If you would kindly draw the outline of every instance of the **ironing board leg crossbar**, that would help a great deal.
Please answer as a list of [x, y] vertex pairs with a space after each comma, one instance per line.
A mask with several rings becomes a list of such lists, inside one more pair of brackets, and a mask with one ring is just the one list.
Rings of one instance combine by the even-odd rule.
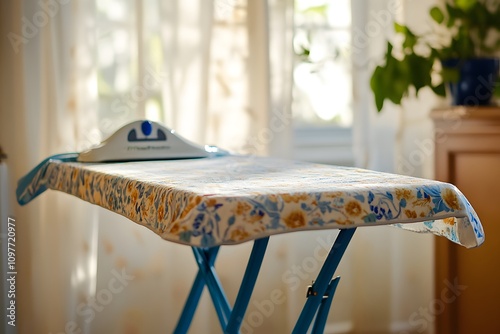
[[[217, 275], [214, 265], [220, 247], [204, 248], [192, 247], [199, 270], [196, 277], [174, 332], [176, 334], [187, 333], [203, 291], [206, 284], [222, 329], [227, 334], [238, 333], [251, 297], [270, 237], [260, 239], [255, 240], [241, 285], [233, 308], [231, 308]], [[302, 311], [292, 333], [297, 334], [306, 333], [314, 320], [312, 334], [318, 334], [323, 333], [330, 308], [336, 288], [341, 277], [332, 278], [339, 263], [355, 231], [355, 227], [351, 229], [341, 229], [315, 281], [307, 292], [307, 299]]]

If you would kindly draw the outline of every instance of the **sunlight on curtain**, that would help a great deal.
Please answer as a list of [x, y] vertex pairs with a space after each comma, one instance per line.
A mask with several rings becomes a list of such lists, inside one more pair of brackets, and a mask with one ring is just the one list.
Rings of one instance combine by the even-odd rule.
[[294, 48], [298, 58], [294, 70], [294, 95], [293, 108], [296, 126], [316, 125], [314, 126], [337, 125], [348, 127], [352, 127], [352, 95], [351, 32], [351, 0], [322, 0], [318, 1], [302, 0], [295, 0], [295, 24]]
[[[291, 65], [290, 40], [290, 2], [284, 1], [267, 2], [223, 1], [168, 1], [143, 0], [98, 3], [98, 34], [99, 125], [102, 132], [112, 131], [126, 121], [146, 117], [161, 121], [194, 142], [215, 144], [235, 151], [253, 153], [279, 152], [283, 156], [287, 151], [290, 121], [289, 111], [291, 86], [289, 78]], [[126, 278], [122, 292], [113, 295], [109, 304], [83, 309], [86, 313], [78, 318], [82, 323], [89, 319], [89, 333], [158, 333], [173, 330], [197, 270], [190, 248], [163, 241], [149, 231], [114, 214], [99, 209], [99, 225], [96, 297], [105, 296], [108, 284], [121, 272]], [[230, 301], [234, 302], [246, 261], [251, 247], [250, 243], [221, 250], [218, 260], [217, 269]], [[269, 298], [269, 284], [281, 286], [281, 273], [286, 271], [289, 243], [284, 238], [276, 238], [268, 250], [255, 297]], [[209, 297], [205, 292], [189, 332], [196, 333], [220, 333], [220, 327]], [[288, 309], [283, 307], [273, 311], [273, 321], [249, 322], [256, 331], [276, 331], [292, 325], [287, 323]], [[273, 56], [281, 63], [276, 70], [270, 65], [268, 19], [274, 21]], [[272, 129], [270, 121], [278, 127]]]
[[[424, 92], [419, 94], [421, 98], [417, 101], [410, 101], [401, 107], [388, 104], [380, 115], [376, 111], [369, 83], [371, 72], [381, 60], [385, 51], [387, 39], [395, 38], [393, 31], [394, 20], [419, 27], [425, 27], [424, 17], [420, 13], [441, 0], [428, 0], [416, 2], [409, 0], [352, 0], [352, 8], [357, 14], [353, 16], [353, 46], [352, 58], [354, 69], [354, 147], [357, 166], [377, 170], [396, 173], [408, 174], [408, 170], [402, 170], [399, 162], [414, 151], [413, 143], [420, 137], [430, 136], [431, 132], [426, 116], [435, 100]], [[364, 256], [357, 256], [353, 264], [356, 288], [353, 298], [356, 302], [356, 312], [353, 319], [359, 332], [377, 331], [403, 333], [416, 331], [410, 319], [433, 300], [433, 237], [406, 233], [388, 227], [377, 229], [372, 228], [359, 230], [351, 246], [368, 249]], [[432, 178], [424, 169], [416, 168], [410, 175]], [[359, 280], [369, 274], [371, 278], [369, 284], [364, 284]], [[427, 333], [432, 333], [432, 326], [428, 326]], [[388, 305], [387, 309], [376, 305]], [[389, 258], [382, 254], [392, 254]]]
[[[195, 142], [214, 144], [241, 152], [288, 157], [290, 152], [293, 10], [291, 0], [250, 1], [238, 0], [110, 0], [60, 2], [56, 12], [23, 43], [20, 53], [12, 55], [16, 65], [11, 69], [15, 112], [1, 115], [10, 122], [2, 124], [2, 144], [11, 157], [12, 177], [17, 180], [42, 159], [52, 154], [84, 149], [131, 120], [148, 118], [161, 121]], [[28, 206], [14, 209], [19, 221], [20, 257], [19, 293], [20, 333], [59, 333], [79, 330], [83, 333], [163, 333], [173, 330], [197, 268], [189, 248], [166, 242], [147, 230], [117, 215], [56, 192], [48, 192]], [[344, 276], [333, 307], [327, 331], [333, 333], [397, 329], [408, 329], [407, 316], [421, 305], [427, 305], [431, 292], [428, 281], [417, 287], [411, 284], [421, 272], [429, 273], [428, 263], [411, 255], [412, 247], [422, 247], [421, 242], [394, 237], [404, 232], [367, 229], [358, 232], [338, 271]], [[303, 304], [305, 289], [319, 269], [318, 257], [323, 257], [337, 231], [276, 236], [271, 241], [244, 324], [247, 333], [267, 333], [290, 332]], [[377, 52], [373, 39], [352, 56], [359, 67], [353, 78], [355, 90], [355, 119], [358, 165], [383, 170], [394, 168], [399, 150], [399, 114], [390, 110], [377, 117], [369, 100], [368, 75], [371, 58]], [[230, 301], [234, 301], [251, 244], [223, 248], [216, 266]], [[196, 314], [190, 333], [220, 333], [220, 328], [206, 292]], [[389, 0], [353, 0], [353, 24], [361, 29], [374, 20], [370, 13], [387, 8]], [[44, 14], [38, 1], [26, 0], [13, 12], [12, 27], [21, 36], [23, 20]], [[286, 300], [270, 310], [263, 307], [275, 291], [281, 292]], [[398, 256], [385, 258], [391, 250]]]
[[[14, 187], [17, 180], [43, 159], [52, 154], [80, 150], [90, 134], [95, 133], [96, 119], [94, 114], [97, 98], [95, 86], [96, 76], [93, 53], [95, 46], [93, 37], [94, 25], [93, 4], [84, 2], [57, 4], [42, 8], [38, 2], [22, 1], [10, 6], [10, 10], [2, 13], [2, 21], [11, 23], [6, 33], [11, 35], [10, 43], [2, 52], [9, 53], [6, 57], [11, 58], [12, 74], [9, 84], [15, 93], [7, 98], [7, 113], [2, 107], [2, 143], [10, 153], [9, 165]], [[76, 318], [76, 309], [82, 298], [95, 294], [96, 262], [95, 264], [97, 230], [95, 209], [83, 203], [78, 203], [71, 197], [53, 193], [39, 199], [29, 208], [14, 207], [14, 215], [19, 220], [17, 260], [19, 264], [17, 287], [18, 333], [47, 333], [62, 330]]]

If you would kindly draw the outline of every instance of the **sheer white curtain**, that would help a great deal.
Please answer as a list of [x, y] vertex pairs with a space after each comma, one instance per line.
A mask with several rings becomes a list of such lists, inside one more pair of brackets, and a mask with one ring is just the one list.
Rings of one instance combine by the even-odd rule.
[[[25, 207], [14, 206], [13, 212], [18, 222], [18, 332], [23, 333], [160, 333], [172, 331], [197, 269], [189, 247], [168, 244], [147, 230], [118, 216], [77, 200], [67, 195], [49, 191]], [[162, 18], [161, 37], [164, 56], [160, 79], [164, 115], [159, 116], [166, 124], [190, 139], [202, 143], [211, 143], [244, 152], [287, 156], [290, 124], [291, 8], [291, 1], [137, 1], [129, 2], [136, 10], [145, 11], [152, 5]], [[47, 2], [27, 1], [2, 3], [2, 32], [9, 35], [2, 52], [2, 63], [10, 74], [2, 78], [1, 144], [9, 155], [8, 165], [12, 180], [17, 180], [44, 158], [52, 154], [79, 150], [100, 139], [99, 129], [117, 127], [121, 122], [146, 116], [143, 100], [138, 101], [137, 109], [123, 117], [117, 116], [115, 123], [98, 112], [100, 101], [97, 40], [104, 33], [98, 29], [97, 2], [56, 0]], [[270, 286], [282, 286], [281, 274], [287, 270], [289, 242], [285, 238], [277, 238], [270, 246], [256, 292], [257, 300], [269, 299]], [[221, 251], [218, 268], [230, 300], [234, 300], [250, 244]], [[191, 329], [193, 333], [219, 333], [220, 329], [208, 297], [204, 295]], [[288, 308], [284, 306], [273, 311], [273, 321], [249, 322], [256, 332], [275, 332], [291, 326], [292, 320], [288, 319]], [[148, 56], [138, 43], [138, 77], [145, 76], [143, 60]], [[140, 37], [147, 16], [136, 22], [135, 35]], [[16, 182], [12, 182], [12, 202]], [[249, 310], [257, 312], [255, 304]]]
[[292, 2], [287, 0], [257, 1], [226, 0], [204, 1], [190, 0], [181, 2], [173, 1], [160, 2], [160, 10], [162, 14], [161, 33], [164, 58], [164, 70], [167, 77], [163, 82], [162, 87], [165, 122], [180, 133], [197, 142], [207, 141], [240, 152], [289, 156], [291, 117], [290, 111], [291, 97], [291, 78], [292, 58], [291, 49], [293, 10]]
[[[272, 128], [268, 121], [273, 115], [269, 107], [273, 100], [287, 110], [290, 82], [284, 84], [269, 92], [268, 78], [272, 75], [268, 47], [267, 19], [272, 16], [278, 22], [285, 22], [288, 11], [277, 11], [263, 1], [221, 1], [217, 2], [193, 0], [189, 1], [157, 1], [156, 5], [161, 15], [161, 37], [163, 52], [161, 90], [165, 124], [194, 142], [216, 144], [225, 148], [252, 153], [265, 153], [270, 145], [286, 135], [286, 129], [278, 133], [272, 132], [273, 138], [262, 137], [259, 130]], [[109, 212], [100, 212], [99, 245], [97, 291], [113, 278], [113, 269], [125, 270], [131, 280], [122, 293], [112, 297], [114, 302], [95, 315], [91, 332], [116, 333], [127, 331], [142, 333], [172, 332], [197, 270], [191, 251], [188, 247], [168, 243], [140, 227]], [[217, 269], [230, 301], [234, 301], [244, 269], [244, 264], [250, 250], [251, 243], [220, 250]], [[286, 247], [278, 239], [270, 247], [266, 256], [267, 265], [259, 280], [256, 295], [269, 298], [268, 282], [278, 283], [285, 264], [279, 264], [277, 257], [283, 258], [281, 247]], [[204, 293], [190, 329], [192, 333], [220, 333], [220, 327], [208, 294]], [[286, 308], [272, 314], [279, 320], [260, 324], [257, 330], [269, 331], [286, 326]], [[279, 50], [286, 64], [290, 64], [291, 54], [284, 50]], [[275, 80], [285, 81], [279, 74], [288, 72], [281, 69]], [[276, 40], [284, 48], [291, 44]], [[289, 32], [280, 35], [283, 39], [290, 36]], [[283, 29], [290, 29], [289, 25], [283, 24]], [[283, 8], [287, 2], [281, 2]]]
[[[48, 191], [26, 207], [14, 207], [18, 230], [18, 328], [20, 333], [70, 333], [160, 333], [172, 331], [197, 269], [189, 248], [164, 242], [149, 231], [107, 211], [101, 210], [66, 195]], [[154, 8], [161, 17], [162, 66], [159, 70], [163, 112], [159, 118], [183, 135], [199, 143], [209, 143], [244, 152], [288, 156], [291, 119], [290, 110], [292, 1], [188, 0], [135, 0], [127, 2], [136, 9]], [[2, 70], [0, 143], [9, 155], [8, 165], [13, 187], [18, 179], [43, 158], [55, 153], [79, 150], [98, 139], [104, 117], [97, 112], [99, 103], [98, 86], [96, 2], [54, 0], [51, 7], [44, 7], [37, 1], [1, 2], [2, 36], [17, 36], [21, 39], [2, 39]], [[432, 298], [432, 239], [393, 229], [366, 229], [358, 230], [339, 270], [343, 277], [326, 332], [398, 332], [412, 329], [409, 318], [412, 313], [428, 305]], [[373, 66], [372, 59], [383, 52], [383, 31], [390, 30], [392, 23], [384, 23], [384, 16], [373, 16], [385, 10], [411, 23], [424, 2], [376, 0], [353, 0], [354, 26], [369, 37], [354, 43], [354, 61], [357, 66], [355, 88], [356, 102], [355, 136], [358, 166], [429, 176], [429, 163], [418, 165], [410, 172], [401, 169], [403, 158], [409, 156], [429, 134], [430, 125], [424, 118], [431, 100], [405, 106], [405, 110], [386, 110], [377, 116], [369, 99], [369, 72]], [[314, 278], [318, 268], [309, 261], [325, 250], [335, 231], [278, 236], [272, 239], [245, 322], [247, 333], [289, 333], [304, 301], [304, 287]], [[230, 300], [234, 299], [250, 244], [222, 249], [217, 266]], [[220, 329], [208, 297], [205, 293], [191, 329], [192, 333], [219, 333]], [[287, 300], [267, 313], [261, 306], [276, 290], [281, 291]], [[134, 111], [113, 124], [147, 116], [142, 99]], [[147, 15], [132, 28], [136, 32], [142, 31]], [[378, 23], [379, 33], [365, 33]], [[148, 52], [140, 49], [139, 66]], [[119, 276], [121, 285], [110, 286]], [[139, 71], [139, 79], [147, 74]]]
[[[92, 5], [83, 2], [77, 3], [57, 2], [43, 9], [38, 2], [33, 1], [3, 2], [2, 21], [6, 22], [2, 50], [4, 68], [11, 74], [3, 77], [2, 101], [1, 142], [9, 156], [8, 166], [13, 188], [21, 176], [46, 156], [60, 152], [78, 149], [85, 136], [95, 125], [95, 116], [92, 112], [96, 101], [96, 95], [91, 82], [96, 80], [92, 57], [92, 35], [88, 30], [92, 22]], [[45, 333], [59, 329], [74, 319], [74, 310], [82, 295], [90, 295], [95, 288], [92, 278], [96, 274], [93, 262], [95, 247], [92, 241], [96, 232], [96, 222], [93, 218], [95, 209], [77, 203], [68, 196], [57, 194], [48, 194], [26, 209], [15, 206], [13, 214], [19, 223], [16, 237], [18, 274], [17, 279], [17, 298], [18, 332], [23, 333]], [[15, 202], [14, 189], [10, 189], [11, 203]]]
[[[354, 88], [355, 102], [354, 136], [356, 163], [360, 167], [421, 177], [432, 178], [433, 155], [432, 124], [427, 114], [437, 102], [432, 93], [421, 91], [418, 99], [408, 98], [400, 108], [387, 103], [381, 113], [377, 114], [369, 84], [371, 73], [385, 53], [387, 39], [394, 39], [393, 20], [409, 25], [415, 31], [429, 31], [427, 17], [428, 9], [440, 1], [436, 0], [415, 1], [407, 0], [353, 0], [353, 61], [355, 68]], [[388, 227], [378, 228], [359, 229], [352, 245], [353, 249], [364, 249], [363, 256], [355, 256], [353, 264], [356, 290], [353, 295], [355, 312], [353, 318], [356, 330], [360, 332], [380, 332], [405, 333], [417, 331], [413, 320], [420, 310], [428, 308], [433, 299], [433, 256], [434, 252], [432, 236], [414, 234]], [[426, 332], [432, 333], [432, 321], [428, 321]], [[378, 307], [385, 304], [389, 307]], [[363, 279], [370, 276], [368, 281]]]

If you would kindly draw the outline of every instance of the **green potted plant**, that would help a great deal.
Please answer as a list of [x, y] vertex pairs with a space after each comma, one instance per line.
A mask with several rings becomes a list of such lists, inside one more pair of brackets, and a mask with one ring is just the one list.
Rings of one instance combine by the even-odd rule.
[[431, 18], [431, 30], [421, 35], [416, 35], [406, 26], [395, 23], [395, 31], [405, 37], [397, 53], [392, 44], [388, 41], [384, 64], [376, 67], [371, 78], [370, 85], [375, 97], [376, 107], [380, 112], [386, 99], [398, 105], [401, 104], [402, 99], [410, 93], [410, 87], [413, 87], [416, 95], [423, 87], [428, 87], [440, 96], [446, 96], [446, 84], [450, 89], [453, 105], [486, 105], [490, 103], [492, 93], [500, 93], [498, 82], [499, 60], [497, 56], [500, 49], [500, 1], [476, 0], [447, 0], [443, 7], [436, 6], [430, 9], [429, 14]]

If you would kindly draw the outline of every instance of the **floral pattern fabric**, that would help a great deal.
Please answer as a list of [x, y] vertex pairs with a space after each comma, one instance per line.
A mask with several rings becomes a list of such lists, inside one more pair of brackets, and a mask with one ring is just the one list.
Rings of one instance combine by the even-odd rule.
[[137, 223], [145, 226], [166, 240], [201, 247], [239, 243], [271, 235], [295, 231], [322, 229], [337, 229], [390, 224], [412, 231], [434, 233], [466, 247], [476, 247], [484, 241], [484, 232], [475, 211], [461, 192], [453, 184], [354, 168], [331, 166], [259, 157], [231, 155], [217, 158], [111, 163], [84, 163], [49, 160], [31, 176], [29, 184], [18, 190], [18, 201], [24, 205], [46, 188], [62, 191], [122, 215]]

